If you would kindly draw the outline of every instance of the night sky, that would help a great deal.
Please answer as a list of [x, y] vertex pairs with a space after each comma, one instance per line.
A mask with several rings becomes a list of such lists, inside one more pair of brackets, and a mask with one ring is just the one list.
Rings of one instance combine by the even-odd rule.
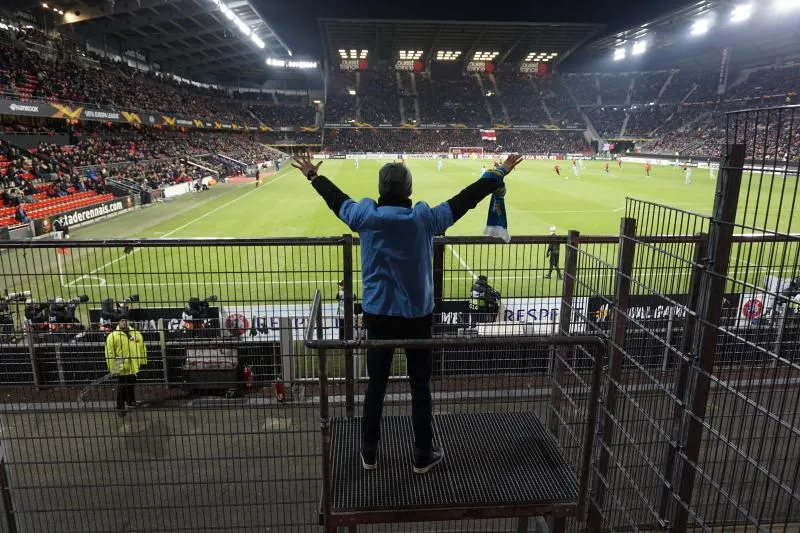
[[569, 22], [606, 24], [609, 31], [621, 30], [635, 24], [639, 24], [673, 9], [689, 4], [690, 0], [564, 0], [548, 2], [525, 0], [514, 2], [498, 2], [466, 0], [459, 1], [413, 0], [329, 0], [250, 0], [259, 8], [266, 19], [293, 50], [295, 54], [319, 58], [322, 54], [317, 18], [369, 18], [482, 21]]

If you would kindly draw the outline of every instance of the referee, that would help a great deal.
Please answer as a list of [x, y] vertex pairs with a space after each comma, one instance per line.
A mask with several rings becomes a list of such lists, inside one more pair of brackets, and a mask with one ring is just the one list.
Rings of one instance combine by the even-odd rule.
[[[547, 248], [546, 257], [549, 257], [549, 270], [545, 278], [550, 278], [554, 269], [559, 280], [563, 279], [559, 265], [560, 247], [560, 243], [556, 242], [551, 242]], [[550, 236], [555, 237], [556, 233], [555, 227], [550, 227]]]

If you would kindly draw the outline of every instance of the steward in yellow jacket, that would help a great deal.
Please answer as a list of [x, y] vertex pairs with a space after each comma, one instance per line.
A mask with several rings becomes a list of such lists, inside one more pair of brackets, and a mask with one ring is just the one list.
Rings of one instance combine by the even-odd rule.
[[127, 319], [121, 319], [117, 328], [110, 333], [106, 341], [105, 350], [106, 362], [110, 373], [118, 376], [119, 384], [116, 395], [116, 405], [119, 416], [125, 416], [125, 408], [126, 404], [130, 407], [137, 407], [140, 403], [135, 401], [135, 390], [136, 376], [142, 366], [147, 364], [147, 351], [141, 332], [131, 327]]

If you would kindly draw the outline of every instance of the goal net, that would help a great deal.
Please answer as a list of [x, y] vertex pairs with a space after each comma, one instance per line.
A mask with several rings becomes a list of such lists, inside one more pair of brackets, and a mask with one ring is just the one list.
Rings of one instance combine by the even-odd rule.
[[483, 147], [450, 147], [449, 150], [450, 157], [454, 159], [465, 159], [469, 158], [473, 159], [482, 158], [484, 155], [484, 151]]

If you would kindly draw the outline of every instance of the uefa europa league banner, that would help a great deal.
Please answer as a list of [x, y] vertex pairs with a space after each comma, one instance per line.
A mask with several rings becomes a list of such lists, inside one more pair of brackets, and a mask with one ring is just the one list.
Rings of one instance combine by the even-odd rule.
[[[124, 123], [154, 126], [225, 130], [231, 131], [236, 130], [270, 132], [274, 129], [262, 124], [256, 124], [238, 123], [226, 120], [180, 116], [156, 112], [134, 111], [115, 109], [100, 109], [69, 104], [54, 102], [37, 101], [33, 102], [4, 99], [0, 99], [0, 115], [42, 117], [77, 121], [81, 120]], [[309, 127], [282, 127], [281, 131], [308, 131]]]

